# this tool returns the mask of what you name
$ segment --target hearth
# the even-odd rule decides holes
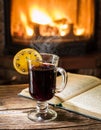
[[[45,52],[58,54],[60,56],[70,56],[83,55],[92,51],[95,50],[94,34],[95,20],[95,1],[93,0],[72,0],[74,1],[66,0],[52,0],[46,1],[48,0],[43,0],[42,4],[40,4],[40,0],[23,0],[25,1],[17,0],[4,0],[5,25],[5,54],[9,55],[13,55],[19,50],[26,47],[36,48],[39,52]]]
[[[101,42],[100,38],[101,34],[101,0],[40,0],[40,1],[46,2],[45,1],[57,2],[55,1],[64,3],[64,1],[68,2],[68,4],[63,4],[70,10],[69,14],[67,8],[66,11],[66,15],[70,18],[69,22],[66,22],[67,18],[66,17],[53,20],[53,24],[55,21],[55,24],[49,25],[42,25],[42,23],[38,23],[34,22],[35,26],[35,27],[32,28],[35,29],[35,34],[30,37],[25,37],[28,36],[24,33],[22,36],[22,29],[20,33],[16,32],[15,27],[12,32],[11,29],[11,12],[12,2],[24,2],[23,6],[24,5],[27,0],[0,0],[0,84],[4,84],[27,83],[27,77],[23,75],[21,75],[14,70],[13,63],[12,64],[14,54],[19,50],[26,47],[36,48],[38,51],[58,54],[60,57],[60,61],[59,66],[63,67],[65,69],[70,72],[90,75],[94,75],[100,77],[101,77]],[[65,22],[69,26],[67,30],[62,28],[62,33],[59,32],[60,28],[56,26],[57,27],[54,26],[60,24],[61,22],[63,26]],[[74,25],[80,25],[75,27],[79,27],[78,30],[74,30]],[[73,14],[75,18],[76,20],[77,21],[73,22]],[[76,2],[75,6],[71,4]],[[85,22],[84,23],[85,20],[88,24],[84,24]],[[39,27],[39,26],[41,26],[41,33]],[[63,7],[62,3],[61,5],[61,9]],[[50,10],[53,10],[52,6]],[[74,9],[75,14],[75,16],[73,12]],[[31,26],[33,26],[33,23],[31,23]],[[43,28],[45,28],[45,31],[43,31]],[[35,0],[29,0],[31,1],[35,1]],[[17,18],[15,20],[18,22]],[[85,25],[87,26],[82,26],[81,25]],[[17,10],[16,16],[18,12]],[[60,14],[59,12],[59,16],[61,16]],[[48,8],[47,11],[49,10]],[[86,31],[84,30],[87,29]]]

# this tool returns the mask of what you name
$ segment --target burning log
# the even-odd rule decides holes
[[[53,21],[53,23],[45,25],[40,25],[40,34],[43,36],[66,36],[69,32],[70,34],[71,25],[68,20],[63,18],[63,19]]]
[[[41,36],[55,36],[59,35],[59,31],[58,28],[50,25],[40,25],[40,32]]]

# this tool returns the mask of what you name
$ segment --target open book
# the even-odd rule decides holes
[[[69,73],[67,73],[68,79],[67,85],[66,85],[65,89],[61,92],[60,93],[56,93],[54,97],[48,102],[51,104],[56,105],[61,104],[61,107],[67,110],[71,111],[88,116],[92,118],[93,118],[101,120],[101,79],[98,78],[93,76],[84,75]],[[28,91],[28,88],[25,89],[20,92],[19,95],[31,98],[31,97]],[[61,80],[61,76],[57,77],[57,87],[60,84]]]

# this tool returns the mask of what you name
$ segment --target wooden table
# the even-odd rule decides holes
[[[33,129],[38,130],[36,129],[41,129],[46,130],[44,129],[61,130],[101,130],[101,121],[94,120],[87,117],[82,116],[75,113],[70,112],[56,107],[50,106],[51,108],[56,110],[58,114],[57,118],[53,121],[46,123],[37,123],[32,121],[27,118],[27,113],[33,108],[35,103],[33,100],[18,96],[17,94],[23,89],[27,87],[29,86],[24,84],[23,84],[21,85],[10,85],[0,86],[0,129]]]

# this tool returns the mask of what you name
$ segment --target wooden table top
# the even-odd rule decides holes
[[[61,130],[101,130],[101,121],[94,120],[87,117],[85,117],[81,115],[64,110],[56,107],[50,106],[51,107],[56,111],[57,111],[58,115],[56,119],[53,121],[46,123],[37,123],[32,121],[27,118],[27,114],[35,105],[35,101],[33,101],[33,100],[18,96],[17,94],[23,89],[29,86],[27,84],[23,84],[21,85],[10,85],[0,86],[0,129],[33,129],[38,130],[36,129],[41,129],[46,130],[44,129]]]

